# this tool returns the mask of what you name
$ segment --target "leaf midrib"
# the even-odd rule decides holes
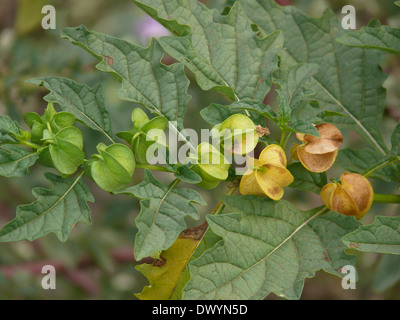
[[[27,155],[21,158],[16,159],[10,162],[2,163],[0,163],[0,166],[4,166],[11,165],[15,163],[20,162],[33,156],[37,156],[37,152],[33,152],[35,153],[30,153]]]
[[[244,269],[234,278],[230,280],[225,284],[215,289],[214,291],[219,290],[227,286],[228,286],[242,276],[242,275],[258,265],[260,263],[265,261],[266,260],[273,254],[278,250],[288,241],[294,237],[294,235],[310,222],[318,216],[328,211],[328,209],[324,207],[310,217],[306,220],[300,225],[288,236],[270,252],[263,258],[256,262],[246,269]],[[204,297],[205,294],[204,294],[199,297],[200,298]],[[210,292],[205,293],[209,294]]]
[[[47,209],[42,213],[31,219],[22,224],[23,225],[18,226],[18,229],[28,224],[32,223],[39,218],[45,215],[51,211],[56,207],[57,207],[59,203],[61,203],[76,185],[84,175],[84,171],[82,171],[73,183],[66,191],[52,206]],[[5,234],[5,235],[10,233],[16,230],[17,229],[15,229]],[[53,188],[54,189],[55,185]]]
[[[115,143],[114,139],[100,126],[93,120],[86,115],[86,114],[73,104],[70,100],[66,98],[66,96],[61,94],[57,92],[57,94],[61,96],[70,106],[72,108],[76,110],[76,112],[80,114],[91,123],[95,127],[101,132],[113,143]],[[77,93],[73,90],[75,94]],[[53,92],[56,92],[54,89]],[[84,102],[81,99],[82,103]]]

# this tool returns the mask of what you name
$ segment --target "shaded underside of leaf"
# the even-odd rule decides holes
[[[327,180],[326,173],[317,173],[311,172],[304,168],[304,166],[299,162],[288,165],[288,169],[294,177],[294,182],[289,187],[301,190],[310,191],[314,193],[319,194],[324,185],[327,184]]]
[[[0,175],[6,177],[22,177],[28,175],[28,170],[36,161],[39,157],[37,153],[29,151],[25,148],[19,146],[13,145],[0,145]]]
[[[318,73],[314,75],[310,88],[316,92],[313,98],[319,102],[321,109],[345,114],[348,117],[335,116],[326,118],[330,122],[355,131],[383,155],[388,151],[381,134],[381,122],[384,109],[386,92],[382,85],[386,78],[380,64],[386,56],[381,52],[346,46],[334,40],[345,33],[336,15],[330,10],[325,11],[321,18],[310,18],[293,6],[281,7],[272,0],[239,0],[250,19],[262,30],[267,33],[277,30],[283,31],[285,41],[284,46],[286,50],[281,53],[282,59],[281,68],[285,69],[298,63],[312,63],[320,66]]]
[[[46,173],[45,176],[53,185],[53,189],[35,188],[32,192],[36,199],[38,200],[30,204],[17,206],[17,211],[16,218],[6,225],[0,231],[0,242],[18,241],[25,239],[32,241],[49,233],[55,233],[60,241],[66,241],[71,231],[77,222],[91,223],[90,210],[87,201],[93,202],[94,200],[87,186],[81,180],[82,174],[74,178],[69,179],[65,179],[50,173]]]
[[[340,242],[341,237],[357,228],[360,224],[352,217],[346,217],[333,212],[325,214],[326,210],[321,208],[305,212],[299,210],[291,204],[283,200],[275,202],[268,199],[251,196],[232,196],[224,198],[224,202],[230,207],[233,213],[208,217],[210,229],[224,239],[210,249],[206,251],[189,265],[191,278],[184,290],[184,299],[263,299],[272,292],[288,299],[300,299],[305,277],[313,277],[316,271],[321,269],[340,276],[338,269],[346,264],[354,265],[355,257],[344,254],[345,246]]]
[[[167,52],[176,59],[184,64],[193,72],[200,87],[205,90],[213,89],[223,93],[234,100],[246,98],[263,100],[271,86],[271,74],[277,67],[278,60],[277,53],[281,49],[283,40],[279,31],[275,32],[265,38],[259,38],[252,29],[251,22],[246,16],[238,3],[233,6],[228,14],[222,16],[215,10],[209,9],[197,0],[174,0],[170,1],[160,0],[141,0],[134,2],[147,13],[180,37],[162,37],[159,42]],[[177,23],[182,27],[177,30]],[[185,26],[190,28],[190,34]]]
[[[338,165],[347,170],[351,172],[362,174],[375,166],[383,161],[382,155],[373,149],[365,148],[359,150],[347,148],[339,151],[338,157],[336,161]],[[387,181],[395,181],[400,179],[400,175],[398,171],[398,164],[393,164],[392,166],[388,166],[372,174],[371,178],[379,179]]]
[[[135,241],[135,256],[138,261],[159,251],[168,249],[172,245],[179,235],[187,227],[184,220],[187,215],[194,219],[198,219],[199,216],[194,204],[205,204],[199,193],[194,190],[183,188],[175,188],[174,183],[167,187],[154,178],[150,171],[146,169],[145,174],[144,181],[139,184],[117,192],[119,194],[126,194],[141,199],[140,203],[141,209],[140,213],[136,219],[136,223],[138,230]]]
[[[67,78],[57,77],[42,77],[28,80],[27,83],[45,87],[51,92],[43,98],[47,101],[57,102],[62,110],[73,114],[81,121],[90,128],[103,133],[107,138],[113,142],[113,136],[110,116],[104,105],[104,99],[102,95],[102,91],[100,86],[98,86],[91,88],[84,84],[79,83]]]
[[[372,49],[376,49],[391,53],[398,54],[400,53],[400,28],[397,28],[385,26],[381,26],[378,28],[368,27],[364,27],[357,31],[351,32],[338,38],[337,41],[343,44],[350,46]]]
[[[0,116],[0,142],[15,142],[15,139],[12,137],[20,134],[21,128],[19,124],[7,115],[3,116]]]
[[[304,97],[314,94],[312,90],[307,89],[307,85],[315,74],[317,73],[319,66],[315,64],[301,63],[293,66],[286,72],[279,70],[274,74],[278,77],[274,81],[274,83],[278,84],[280,88],[277,90],[281,98],[285,103],[289,107],[292,109],[296,107]]]
[[[166,117],[170,121],[176,121],[180,130],[183,126],[183,119],[190,97],[187,93],[189,82],[184,72],[183,65],[179,63],[175,63],[169,66],[164,65],[160,61],[164,54],[162,49],[156,40],[152,40],[149,46],[145,48],[111,36],[87,30],[83,25],[75,28],[68,28],[63,30],[62,36],[84,49],[101,61],[96,67],[101,71],[112,73],[122,84],[118,93],[121,99],[139,103],[149,109],[152,113]]]

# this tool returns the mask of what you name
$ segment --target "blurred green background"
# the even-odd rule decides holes
[[[158,37],[166,34],[166,30],[151,20],[129,0],[0,0],[0,115],[8,114],[21,122],[24,112],[35,111],[42,114],[46,104],[43,98],[47,90],[23,83],[27,79],[47,75],[68,77],[91,86],[102,84],[107,107],[112,117],[114,132],[130,129],[130,114],[135,104],[120,101],[116,94],[120,84],[107,74],[95,71],[96,60],[81,49],[60,38],[62,28],[84,24],[90,29],[119,37],[146,46],[152,36]],[[139,204],[137,200],[121,196],[111,196],[86,179],[96,200],[91,205],[93,222],[91,226],[77,224],[67,243],[61,243],[53,234],[33,242],[0,243],[0,299],[135,299],[134,292],[140,292],[147,281],[134,267],[136,263],[133,258],[133,245],[136,229],[134,221],[139,212]],[[306,280],[302,299],[400,299],[400,257],[357,253],[359,278],[356,290],[343,290],[340,278],[319,271],[315,278]],[[378,18],[383,23],[400,27],[400,8],[393,6],[393,1],[307,0],[281,0],[281,3],[292,3],[311,15],[318,18],[328,6],[341,16],[341,8],[347,4],[353,4],[357,11],[358,27],[366,25],[371,18]],[[28,177],[17,179],[0,178],[0,227],[14,218],[17,205],[34,201],[31,191],[33,187],[50,187],[42,176],[46,169],[34,165]],[[384,134],[387,140],[400,118],[400,59],[389,54],[383,68],[389,75],[384,87],[389,91],[383,126]],[[192,95],[184,126],[198,130],[210,126],[199,117],[199,111],[213,102],[228,103],[222,95],[212,92],[202,92],[193,81],[188,92]],[[289,191],[285,197],[304,210],[321,204],[320,198],[310,193]],[[57,290],[43,290],[41,286],[41,267],[52,263],[57,269]],[[41,25],[41,7],[51,3],[56,9],[56,30],[42,30]],[[399,214],[398,205],[374,204],[370,213],[363,219],[363,223],[371,223],[376,214],[392,215]],[[226,188],[222,184],[215,192],[201,192],[209,207],[198,207],[203,216],[213,208]],[[89,155],[101,139],[96,133],[83,128],[85,137],[86,150]],[[396,191],[396,185],[375,183],[374,187],[383,192],[391,193]],[[360,145],[359,138],[351,133],[345,133],[347,147]],[[208,6],[222,10],[225,1],[219,0],[204,1]],[[173,178],[167,174],[156,173],[156,177],[167,184]],[[133,184],[141,181],[143,172],[139,169],[135,172]],[[189,226],[194,226],[197,221],[187,220]],[[340,172],[334,169],[330,174],[334,175]],[[188,73],[189,78],[193,80],[192,74]]]

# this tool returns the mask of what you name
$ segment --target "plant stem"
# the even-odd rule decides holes
[[[281,134],[280,145],[283,149],[284,142],[286,137],[286,131],[284,130],[282,130]]]
[[[372,168],[363,173],[364,178],[365,177],[368,177],[375,173],[376,172],[397,161],[400,159],[397,157],[393,157],[395,158],[390,158],[384,162],[375,166]]]
[[[35,144],[28,141],[20,141],[20,143],[24,145],[32,148],[33,149],[37,150],[41,148],[41,146]]]
[[[280,142],[280,145],[284,151],[286,148],[287,143],[292,133],[292,132],[289,131],[289,132],[285,130],[282,130]]]
[[[400,203],[400,195],[394,194],[374,194],[373,201],[375,203]]]

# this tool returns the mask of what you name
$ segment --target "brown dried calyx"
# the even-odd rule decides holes
[[[340,148],[343,142],[343,136],[338,128],[329,123],[324,123],[315,126],[320,134],[320,137],[297,133],[296,136],[303,143],[300,145],[296,145],[292,150],[293,158],[298,159],[306,169],[312,172],[325,172],[332,166],[337,156],[339,148]]]
[[[369,210],[373,202],[374,191],[369,181],[363,176],[359,174],[346,172],[340,176],[340,183],[336,182],[330,183],[324,186],[320,193],[321,198],[323,202],[330,210],[335,211],[348,216],[354,216],[358,219],[362,218]]]

